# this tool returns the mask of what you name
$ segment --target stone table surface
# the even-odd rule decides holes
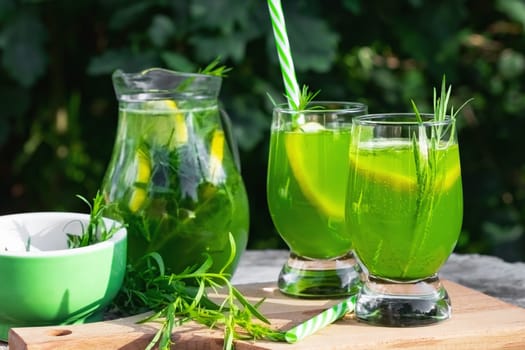
[[[512,304],[525,308],[525,262],[510,263],[493,256],[473,254],[452,254],[440,271],[440,277],[447,279]],[[276,281],[281,267],[288,256],[288,252],[283,250],[252,250],[245,253],[241,259],[237,272],[233,275],[232,283],[239,284]]]
[[[512,304],[525,308],[525,263],[521,262],[512,263],[506,262],[496,257],[476,254],[452,254],[440,272],[440,277],[450,280]],[[243,254],[237,270],[233,277],[232,282],[236,284],[241,284],[276,281],[281,267],[289,255],[286,250],[249,250]],[[6,343],[0,342],[0,350],[5,350],[9,348]]]

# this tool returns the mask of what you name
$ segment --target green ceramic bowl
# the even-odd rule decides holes
[[[0,216],[0,339],[6,341],[10,327],[21,327],[80,323],[100,320],[105,308],[113,299],[122,285],[126,265],[127,233],[125,228],[119,229],[110,240],[84,247],[72,249],[67,248],[67,233],[80,234],[89,221],[89,215],[77,213],[59,212],[35,212]],[[106,227],[118,224],[114,221],[105,218]]]

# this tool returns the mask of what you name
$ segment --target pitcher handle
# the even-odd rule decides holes
[[[236,166],[239,173],[241,173],[241,167],[240,156],[237,144],[233,135],[233,129],[231,120],[228,114],[223,108],[219,108],[220,114],[221,124],[223,129],[233,157]]]

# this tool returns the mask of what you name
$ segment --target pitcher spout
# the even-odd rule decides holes
[[[222,81],[221,77],[204,74],[179,72],[161,68],[150,68],[139,72],[131,73],[127,73],[119,69],[114,72],[112,76],[113,84],[118,101],[143,101],[147,100],[184,99],[217,99],[220,91]]]

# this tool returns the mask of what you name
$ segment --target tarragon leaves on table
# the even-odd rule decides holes
[[[115,303],[116,307],[121,310],[140,312],[152,309],[153,314],[139,322],[157,322],[162,324],[147,348],[152,349],[156,346],[161,350],[168,350],[173,343],[171,337],[174,328],[191,321],[213,328],[222,329],[224,333],[224,349],[233,349],[233,340],[238,339],[265,339],[277,341],[284,341],[284,333],[269,326],[270,321],[257,309],[264,299],[253,305],[240,292],[229,280],[229,275],[224,272],[227,266],[232,263],[235,256],[235,242],[231,234],[230,241],[231,251],[229,260],[218,273],[209,272],[213,260],[208,256],[200,266],[189,268],[178,274],[166,274],[161,256],[156,253],[152,253],[142,258],[136,266],[132,266],[126,277],[121,293]],[[211,299],[210,294],[217,294],[222,301],[218,302]]]

